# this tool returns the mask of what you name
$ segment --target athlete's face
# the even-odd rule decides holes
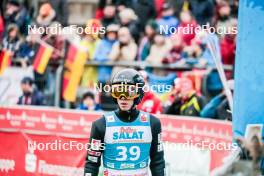
[[[127,111],[131,109],[133,105],[134,101],[133,99],[126,99],[126,98],[122,96],[121,98],[117,99],[118,104],[121,110],[123,111]]]

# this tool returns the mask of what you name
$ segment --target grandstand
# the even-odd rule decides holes
[[[169,144],[165,150],[166,168],[168,175],[203,175],[218,174],[234,163],[239,155],[248,159],[247,156],[233,149],[221,151],[196,146],[201,141],[208,141],[215,144],[222,143],[230,147],[234,141],[234,133],[241,133],[242,137],[246,133],[246,129],[260,132],[262,119],[254,121],[255,126],[246,127],[247,123],[232,130],[233,122],[239,122],[237,117],[240,111],[234,111],[238,106],[238,94],[234,101],[234,85],[242,85],[235,76],[243,70],[242,61],[238,64],[237,48],[244,52],[240,43],[238,26],[243,24],[243,19],[238,19],[238,7],[249,4],[236,0],[102,0],[3,0],[1,4],[0,27],[0,121],[4,122],[0,126],[0,136],[8,139],[7,144],[3,146],[4,152],[0,152],[0,175],[30,174],[35,175],[82,175],[86,150],[59,151],[54,152],[54,159],[51,152],[35,151],[26,149],[26,144],[22,138],[26,136],[28,141],[48,142],[60,139],[63,144],[75,139],[80,143],[85,144],[89,138],[92,122],[97,119],[103,114],[119,108],[112,97],[111,90],[98,90],[100,86],[106,87],[111,85],[111,80],[116,73],[125,68],[132,68],[140,72],[144,78],[148,90],[137,109],[150,113],[158,117],[161,121],[165,139]],[[23,149],[23,157],[18,157],[17,152],[10,152],[8,145],[13,146],[13,141],[17,138]],[[263,3],[257,0],[252,0],[252,8],[261,9],[255,13],[262,14]],[[191,141],[195,148],[185,147],[187,151],[182,153],[178,144]],[[253,156],[254,165],[259,174],[261,169],[257,163],[261,159]],[[64,161],[59,157],[63,153],[69,158]],[[3,169],[1,162],[6,162],[10,167]],[[228,156],[233,156],[227,163],[222,160]],[[14,146],[12,151],[19,151],[19,147]],[[14,167],[13,162],[18,162],[19,167]],[[176,143],[176,147],[170,149],[170,145]],[[73,156],[80,156],[78,162]],[[188,165],[192,160],[195,166]],[[50,141],[43,136],[50,136]],[[243,8],[240,12],[244,18]],[[39,29],[34,32],[33,26]],[[238,89],[239,96],[243,91]],[[257,65],[249,67],[253,70]],[[47,156],[41,159],[42,154]],[[242,138],[241,143],[246,143]],[[261,142],[261,136],[257,139]],[[38,161],[37,165],[33,164]]]

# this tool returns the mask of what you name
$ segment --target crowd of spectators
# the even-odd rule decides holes
[[[209,39],[214,41],[216,50],[221,55],[222,63],[234,66],[235,60],[237,16],[238,6],[238,0],[166,0],[99,0],[94,19],[87,19],[86,27],[96,23],[106,29],[105,35],[93,34],[87,34],[79,36],[79,41],[88,51],[88,60],[95,60],[100,62],[113,61],[128,61],[126,63],[144,61],[153,65],[186,64],[192,66],[198,64],[205,67],[214,66],[214,62],[206,42]],[[44,94],[54,98],[55,84],[55,74],[59,65],[63,64],[65,57],[66,39],[61,35],[54,35],[50,33],[46,33],[40,36],[28,35],[27,25],[34,25],[45,27],[60,25],[66,26],[69,13],[67,7],[67,0],[45,1],[41,2],[38,9],[34,9],[30,4],[23,1],[9,0],[2,3],[0,21],[0,31],[1,49],[12,51],[12,66],[28,67],[32,65],[36,49],[36,43],[37,37],[54,47],[52,55],[45,73],[41,74],[34,72],[34,80],[23,80],[21,84],[31,86],[35,83],[36,90],[43,92],[35,95],[31,87],[31,93],[26,92],[19,100],[19,104],[31,104],[22,97],[33,93],[40,105],[53,105],[53,100],[46,101],[37,99],[45,99]],[[202,80],[193,75],[193,70],[186,73],[177,71],[172,83],[174,87],[164,100],[153,92],[147,92],[139,108],[152,113],[162,113],[191,116],[199,116],[220,119],[231,119],[230,115],[226,116],[218,113],[221,107],[225,113],[229,109],[228,104],[215,103],[224,100],[225,96],[222,91],[222,86],[217,71],[206,72],[207,87],[212,88],[207,96],[201,90]],[[86,66],[80,83],[80,87],[88,88],[91,82],[109,83],[112,74],[123,68],[119,66],[110,67],[106,66]],[[80,103],[75,102],[75,108],[89,110],[98,110],[102,108],[96,104],[102,102],[99,97],[98,103],[96,97],[102,95],[88,91],[83,96]],[[147,83],[151,84],[150,77],[154,75],[162,79],[172,72],[158,68],[146,70],[142,72]],[[214,27],[216,33],[203,31],[197,32],[185,32],[186,27],[190,30],[203,25],[208,25]],[[232,79],[232,73],[227,73],[228,79]],[[175,30],[161,31],[166,28]],[[33,97],[31,103],[35,101]]]

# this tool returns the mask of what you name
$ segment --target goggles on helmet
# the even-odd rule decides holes
[[[127,99],[134,99],[140,96],[137,86],[133,85],[123,84],[114,84],[116,85],[112,85],[112,87],[111,94],[113,98],[119,99],[123,97],[125,97]]]

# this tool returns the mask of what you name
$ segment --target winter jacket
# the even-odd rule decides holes
[[[55,10],[58,15],[57,14],[55,20],[60,22],[63,26],[67,26],[68,22],[69,11],[68,8],[68,0],[58,0],[54,1],[49,1],[51,4],[54,10]]]
[[[118,22],[116,18],[115,17],[111,18],[105,18],[105,17],[101,19],[102,27],[103,25],[106,29],[110,24],[117,24]]]
[[[149,113],[158,114],[162,113],[162,102],[157,98],[153,92],[149,91],[147,92],[146,92],[141,102],[137,105],[137,109],[144,111]]]
[[[102,62],[108,61],[109,59],[109,54],[111,51],[113,46],[116,41],[111,41],[107,39],[104,39],[99,42],[94,54],[94,60]],[[98,69],[98,81],[102,83],[104,83],[111,79],[110,78],[112,70],[112,68],[107,66],[99,66]]]
[[[138,17],[139,23],[140,24],[139,27],[140,31],[143,31],[146,24],[149,19],[154,19],[156,17],[156,13],[155,4],[154,0],[139,0],[135,2],[137,3],[133,3],[133,7],[132,8],[135,12]]]
[[[21,41],[19,37],[15,37],[14,39],[11,39],[7,37],[6,36],[3,40],[1,48],[7,50],[11,51],[14,55],[14,59],[16,57],[17,53],[19,50],[21,43]]]
[[[84,70],[81,81],[81,86],[86,87],[93,87],[98,81],[98,72],[96,67],[90,66],[89,67],[88,65],[84,67]],[[100,41],[100,39],[96,39],[92,42],[89,41],[85,39],[83,39],[81,43],[82,46],[87,48],[88,50],[88,56],[87,60],[91,60],[94,59],[94,54],[98,45]]]
[[[157,22],[160,27],[160,29],[162,29],[161,33],[162,31],[162,35],[163,33],[165,36],[169,36],[175,31],[171,29],[175,28],[176,29],[179,25],[179,21],[176,17],[172,16],[166,16],[164,17],[163,17],[157,20]]]
[[[134,20],[129,23],[130,24],[125,25],[121,25],[121,27],[126,27],[128,28],[130,32],[132,37],[136,43],[138,43],[140,36],[140,26],[138,21],[136,20]]]
[[[182,39],[184,44],[189,46],[190,44],[191,46],[191,41],[195,38],[196,34],[195,33],[195,28],[198,26],[196,21],[194,19],[193,21],[189,23],[185,23],[181,22],[180,24],[177,32],[181,35]],[[186,31],[187,29],[187,33]]]
[[[145,61],[150,52],[151,44],[152,44],[149,39],[148,37],[143,37],[140,43],[138,51],[138,60],[141,61]]]
[[[235,61],[235,57],[236,45],[235,40],[231,39],[230,39],[227,37],[226,37],[221,41],[220,45],[221,49],[221,53],[223,64],[234,65]]]
[[[6,15],[4,16],[5,26],[7,27],[11,24],[15,23],[18,27],[20,31],[21,34],[25,34],[25,35],[27,34],[28,26],[30,23],[30,19],[29,14],[26,8],[22,6],[19,10],[10,15]]]
[[[132,40],[126,45],[121,46],[120,42],[116,42],[113,46],[111,51],[109,55],[110,60],[115,61],[134,61],[136,57],[137,53],[137,47],[136,43]],[[117,66],[113,68],[112,75],[113,75],[119,71],[120,70],[124,68],[125,67],[121,67]]]
[[[166,38],[165,41],[166,42],[162,45],[159,45],[153,44],[150,49],[150,53],[148,57],[146,58],[146,62],[147,61],[152,64],[162,64],[163,59],[165,58],[170,51],[172,47],[172,44],[170,40]]]
[[[214,15],[214,5],[213,0],[191,0],[190,2],[191,6],[191,10],[195,18],[200,25],[204,25],[208,22],[211,23],[213,15]]]
[[[209,103],[205,105],[205,106],[202,110],[200,114],[202,118],[203,117],[208,118],[219,119],[223,120],[227,119],[231,120],[232,119],[231,115],[232,114],[228,112],[229,107],[227,99],[224,93],[222,93],[212,99]]]
[[[19,50],[17,55],[19,59],[20,58],[24,59],[30,62],[31,63],[33,62],[33,58],[35,54],[35,47],[34,45],[29,43],[30,42],[26,42],[22,43]]]
[[[200,114],[201,117],[209,118],[213,118],[216,119],[216,111],[217,107],[218,107],[225,97],[225,95],[223,94],[221,94],[215,97],[207,104],[205,106],[202,110]]]
[[[78,108],[76,109],[83,110],[96,111],[100,111],[101,109],[99,104],[96,104],[93,109],[90,108],[83,104],[80,104]]]
[[[204,102],[202,98],[198,96],[194,93],[193,95],[192,93],[186,101],[181,101],[183,100],[177,97],[169,108],[166,113],[169,114],[179,115],[190,116],[196,116],[196,117],[200,116],[200,112],[204,105]]]
[[[41,106],[46,104],[45,99],[43,95],[40,91],[36,90],[35,89],[31,95],[23,95],[20,97],[19,98],[18,103],[16,104],[21,105],[37,105]]]

